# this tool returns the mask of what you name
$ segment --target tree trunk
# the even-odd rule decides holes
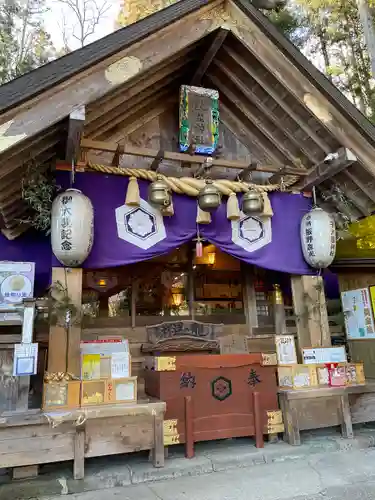
[[[371,14],[367,0],[357,0],[359,14],[364,31],[364,35],[371,62],[371,67],[372,77],[375,78],[375,32],[373,23],[373,19]]]

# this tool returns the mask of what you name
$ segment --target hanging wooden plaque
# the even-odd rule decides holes
[[[191,147],[194,147],[194,152],[209,155],[214,153],[218,145],[219,129],[219,94],[216,90],[183,85],[180,90],[179,140],[180,151],[185,152]]]

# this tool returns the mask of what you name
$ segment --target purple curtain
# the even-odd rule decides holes
[[[201,234],[221,250],[239,259],[262,268],[298,275],[316,273],[304,260],[300,240],[300,223],[303,216],[309,209],[312,201],[302,195],[285,193],[271,193],[270,199],[274,214],[270,221],[270,227],[255,217],[246,217],[236,224],[235,232],[237,237],[237,244],[233,240],[233,224],[226,218],[226,206],[224,202],[212,216],[212,224],[201,226]]]
[[[89,197],[94,207],[94,244],[91,254],[84,264],[84,268],[101,268],[122,266],[150,259],[170,252],[195,237],[196,231],[196,216],[195,201],[188,197],[174,194],[173,199],[175,214],[171,217],[163,217],[161,224],[164,225],[166,237],[149,248],[145,249],[119,238],[116,220],[116,209],[124,206],[129,178],[114,176],[108,176],[92,173],[77,174],[74,188],[79,189]],[[153,228],[153,214],[147,209],[138,209],[134,208],[133,215],[136,210],[137,220],[144,224],[144,233],[150,225],[150,234],[154,231],[160,233],[160,225],[157,220]],[[148,182],[140,181],[139,185],[141,198],[147,201]],[[64,187],[68,187],[69,177],[64,173],[58,177],[58,184]],[[131,230],[131,214],[122,214],[121,217],[128,222]],[[136,238],[133,240],[142,244],[142,240]],[[54,257],[53,266],[59,265]],[[129,236],[129,230],[126,235]]]
[[[126,177],[109,176],[92,173],[76,174],[75,188],[82,190],[91,200],[94,206],[95,230],[93,250],[83,267],[95,269],[122,266],[146,260],[170,252],[181,245],[190,241],[196,236],[196,200],[187,196],[173,194],[175,216],[163,218],[144,201],[140,207],[125,207],[125,200],[128,182]],[[304,261],[300,244],[299,227],[302,216],[310,207],[310,200],[300,195],[284,193],[274,193],[270,195],[274,216],[265,223],[257,218],[245,217],[240,222],[232,223],[226,218],[226,202],[213,214],[211,224],[200,226],[201,235],[226,253],[251,264],[271,270],[293,274],[311,274],[315,272]],[[59,266],[57,259],[52,255],[49,238],[39,233],[31,231],[12,242],[8,241],[2,235],[0,241],[0,260],[36,261],[37,287],[44,287],[49,284],[51,265]],[[64,188],[69,188],[69,177],[67,173],[59,172],[57,182]],[[146,201],[149,182],[139,181],[141,198]]]

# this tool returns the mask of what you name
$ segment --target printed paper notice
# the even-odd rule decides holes
[[[127,401],[131,402],[135,400],[135,385],[131,382],[127,382],[125,383],[120,383],[116,384],[115,388],[116,400],[119,401]]]
[[[290,335],[280,335],[275,338],[277,354],[278,364],[282,365],[297,364],[297,358],[295,344],[294,336]]]
[[[101,375],[100,368],[101,359],[100,354],[87,354],[82,356],[82,378],[85,380],[91,380],[100,379]]]
[[[122,352],[112,353],[111,360],[111,375],[113,379],[126,378],[130,377],[130,358],[129,354]]]
[[[362,288],[360,289],[352,290],[341,293],[341,297],[344,315],[347,338],[350,339],[375,338],[375,328],[370,296],[368,288]]]
[[[38,347],[38,343],[32,343],[28,344],[15,344],[14,351],[14,355],[13,376],[28,376],[37,374]]]

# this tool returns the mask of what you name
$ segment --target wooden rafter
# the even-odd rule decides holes
[[[231,109],[222,102],[221,102],[220,106],[221,120],[239,141],[249,149],[249,151],[255,150],[259,152],[257,156],[266,158],[274,167],[272,172],[278,172],[283,166],[282,162],[277,158],[269,153],[271,152],[259,141],[258,136],[255,136],[253,132],[247,129],[239,118],[233,113]]]
[[[350,168],[343,172],[343,174],[349,178],[368,198],[374,202],[375,202],[375,190],[371,187],[365,183],[360,180],[357,176],[353,174]]]
[[[94,141],[89,139],[84,138],[81,142],[81,148],[87,150],[92,150],[115,153],[118,148],[118,144],[115,142]],[[163,155],[164,159],[195,164],[201,164],[205,162],[205,156],[197,155],[192,155],[181,153],[165,151]],[[124,148],[124,154],[152,158],[156,158],[160,151],[156,149],[142,148],[126,145]],[[239,161],[227,160],[220,158],[214,158],[212,162],[212,167],[222,167],[242,170],[248,167],[248,163]],[[272,165],[257,165],[257,171],[262,172],[277,172],[277,168]],[[286,167],[286,174],[299,175],[304,175],[304,172],[299,169],[291,167]]]
[[[159,89],[159,91],[150,95],[148,98],[137,100],[136,104],[127,106],[127,107],[123,112],[118,115],[114,115],[111,120],[107,122],[102,126],[87,136],[93,139],[109,138],[113,132],[117,132],[121,128],[127,124],[129,120],[133,120],[149,111],[159,103],[166,99],[171,93],[171,88],[175,87],[170,85],[164,88]]]
[[[79,81],[73,77],[69,80],[57,86],[50,98],[37,100],[29,109],[25,108],[3,127],[3,137],[7,140],[0,142],[0,153],[4,152],[29,137],[38,133],[66,117],[75,107],[95,101],[120,85],[125,83],[142,71],[146,71],[172,56],[215,30],[215,24],[202,19],[202,10],[213,10],[215,2],[208,7],[192,13],[172,27],[169,26],[157,33],[143,39],[140,43],[130,47],[123,54],[117,54],[80,75]],[[120,70],[121,62],[129,65],[129,60],[137,62],[131,71]]]
[[[288,56],[279,49],[275,45],[253,20],[246,16],[239,7],[229,0],[228,9],[235,25],[241,25],[241,30],[233,28],[236,35],[265,69],[286,88],[303,107],[335,138],[336,142],[342,146],[351,149],[371,175],[375,176],[375,149],[360,131],[356,125],[346,118],[339,108],[321,91],[317,87],[293,62]]]
[[[311,169],[298,186],[302,190],[311,190],[313,186],[316,186],[323,183],[323,182],[344,170],[354,163],[357,159],[355,155],[351,151],[346,148],[341,148],[337,153],[337,157],[331,160],[326,160],[320,163]]]
[[[298,115],[283,99],[268,83],[266,79],[259,75],[244,58],[233,50],[224,45],[223,50],[240,66],[250,75],[252,79],[256,81],[267,93],[284,111],[314,142],[318,146],[320,150],[327,154],[331,153],[331,147],[311,129],[308,124],[303,121]]]
[[[303,155],[311,164],[315,164],[319,161],[314,152],[304,147],[293,132],[287,129],[280,118],[275,115],[271,109],[257,97],[248,85],[246,85],[246,81],[242,81],[233,70],[228,68],[222,61],[215,59],[213,65],[217,66],[220,70],[235,85],[240,89],[242,94],[255,106],[260,113],[261,116],[265,116],[272,122],[274,126],[287,136],[287,137],[293,144],[297,148],[301,151]]]
[[[188,61],[194,58],[194,51],[198,44],[202,43],[201,40],[186,47],[182,50],[172,55],[147,71],[141,73],[133,78],[129,81],[117,87],[103,96],[99,100],[92,103],[87,106],[88,113],[87,122],[95,119],[100,116],[100,111],[97,106],[99,103],[102,109],[103,108],[110,103],[110,110],[111,108],[111,104],[118,106],[117,98],[121,98],[128,92],[144,90],[147,86],[151,85],[164,78],[175,71]],[[122,103],[121,99],[118,103]]]
[[[104,140],[113,140],[116,142],[122,141],[129,135],[133,133],[160,115],[168,110],[173,104],[177,104],[176,96],[171,97],[173,98],[166,99],[157,106],[152,107],[148,112],[142,113],[137,113],[128,117],[125,121],[118,125],[118,132],[113,135],[113,131],[105,137]]]
[[[351,189],[345,181],[345,177],[341,175],[333,177],[331,180],[334,184],[340,188],[354,206],[360,212],[362,216],[367,216],[371,214],[371,210],[366,202],[366,200],[361,194],[363,193],[357,193]]]
[[[272,152],[278,151],[284,160],[283,163],[290,163],[297,168],[305,168],[301,161],[286,148],[281,141],[278,140],[273,133],[266,128],[258,116],[251,112],[247,105],[231,90],[224,84],[222,80],[210,74],[209,78],[215,86],[217,88],[221,91],[222,95],[225,95],[237,109],[240,113],[244,115],[245,119],[252,123],[264,138],[262,141],[266,148],[271,150]]]
[[[186,70],[183,68],[164,79],[144,88],[139,89],[139,92],[126,95],[122,103],[111,108],[98,118],[90,123],[85,129],[85,136],[92,137],[98,132],[98,129],[103,129],[105,131],[111,128],[113,121],[130,110],[131,111],[132,107],[139,105],[143,101],[150,98],[158,92],[174,83],[176,79],[181,78],[181,76]]]
[[[0,176],[1,182],[3,182],[3,178],[9,175],[13,176],[15,171],[24,167],[28,159],[33,158],[37,159],[39,155],[41,155],[50,149],[54,148],[61,140],[61,134],[55,132],[51,137],[44,139],[40,141],[37,147],[31,151],[29,156],[27,157],[23,154],[18,155],[12,159],[12,161],[1,166],[0,171]]]
[[[103,102],[99,100],[94,108],[88,114],[86,122],[89,135],[103,119],[106,120],[106,115],[117,109],[151,87],[157,88],[159,83],[163,84],[169,80],[171,81],[175,78],[175,74],[180,72],[181,69],[192,60],[192,56],[187,58],[184,60],[177,60],[174,64],[166,66],[161,70],[148,76],[148,78],[143,79],[136,84],[125,88],[115,96]]]
[[[196,86],[200,85],[202,79],[215,57],[219,50],[222,46],[229,32],[228,29],[221,28],[216,35],[212,43],[196,71],[191,80],[191,85]]]

